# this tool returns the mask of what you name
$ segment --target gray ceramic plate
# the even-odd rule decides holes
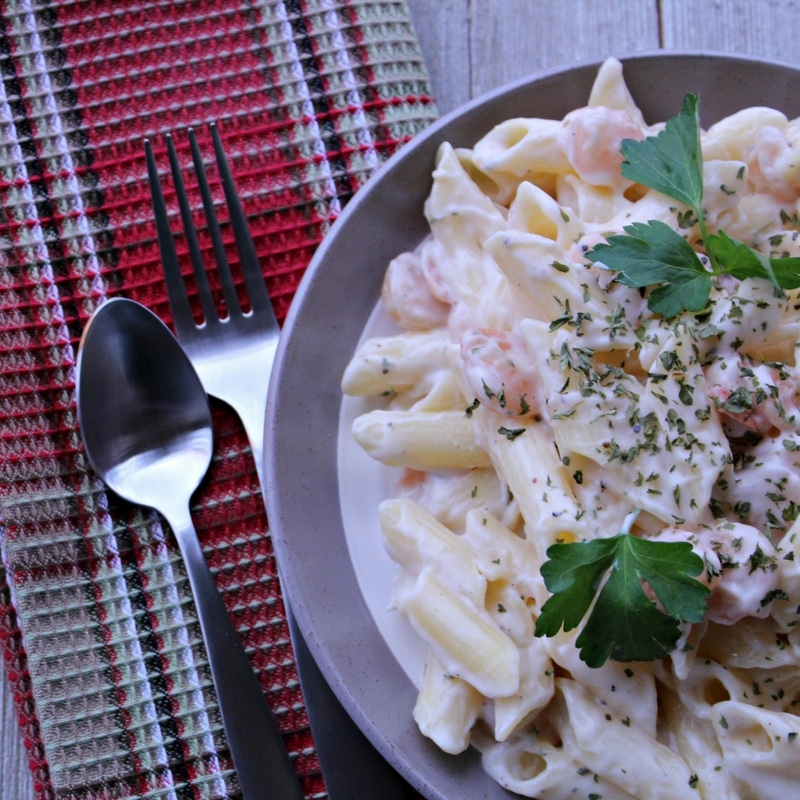
[[[418,733],[411,717],[416,692],[404,652],[394,653],[376,620],[374,598],[365,597],[350,550],[363,542],[367,553],[379,536],[377,529],[349,530],[349,548],[343,518],[352,526],[364,509],[366,521],[374,501],[372,488],[344,474],[346,502],[360,508],[342,510],[338,439],[341,407],[340,379],[378,300],[384,270],[392,257],[415,246],[427,233],[422,211],[437,148],[442,141],[469,147],[498,122],[517,115],[559,118],[586,102],[600,62],[593,62],[542,73],[492,92],[442,119],[398,153],[354,198],[320,247],[302,283],[286,323],[274,371],[267,417],[266,467],[270,520],[285,589],[311,650],[339,699],[378,750],[426,797],[438,800],[481,800],[510,797],[483,773],[475,751],[455,757],[442,754]],[[660,52],[622,57],[626,82],[649,123],[677,114],[686,91],[700,93],[703,126],[746,106],[765,105],[783,110],[791,118],[800,116],[800,68],[726,55]],[[369,555],[361,559],[360,573],[369,562]],[[395,651],[402,640],[389,638]]]

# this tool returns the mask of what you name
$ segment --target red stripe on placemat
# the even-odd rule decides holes
[[[185,130],[196,127],[204,152],[210,153],[207,124],[217,120],[248,212],[265,216],[272,209],[276,219],[266,231],[256,229],[258,252],[271,254],[264,264],[268,275],[274,261],[292,253],[290,268],[302,272],[316,237],[307,234],[309,220],[298,210],[298,191],[271,179],[272,174],[285,179],[287,168],[284,154],[287,120],[275,119],[264,74],[265,68],[247,14],[241,9],[224,9],[201,18],[191,5],[178,3],[162,6],[155,20],[142,10],[120,10],[116,2],[97,3],[95,16],[106,19],[107,35],[99,40],[82,34],[90,21],[75,15],[62,31],[64,47],[72,54],[71,76],[78,95],[82,127],[89,132],[93,174],[98,176],[98,190],[114,185],[115,197],[105,194],[97,212],[108,214],[118,260],[112,266],[121,291],[154,309],[162,318],[170,319],[153,225],[143,152],[144,139],[151,136],[158,161],[165,168],[164,132],[174,131],[183,163],[188,163]],[[249,153],[242,154],[243,169],[239,170],[239,154],[232,152],[236,131],[245,131]],[[277,231],[267,244],[257,236],[271,233]],[[254,181],[260,182],[254,196],[247,189]],[[292,292],[299,280],[297,275],[288,289]]]

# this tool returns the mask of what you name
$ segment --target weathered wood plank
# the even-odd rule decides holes
[[[547,68],[618,54],[657,49],[659,44],[657,6],[649,0],[627,0],[622,14],[618,3],[588,3],[583,0],[560,0],[556,2],[531,2],[527,0],[486,0],[475,5],[470,32],[470,46],[472,54],[472,92],[478,95],[501,84]]]
[[[447,112],[469,100],[502,84],[551,67],[617,54],[659,49],[659,27],[656,4],[648,0],[629,0],[621,13],[619,3],[587,3],[583,0],[560,0],[556,3],[533,0],[408,0],[440,111]]]
[[[704,51],[723,51],[785,61],[794,64],[800,63],[800,49],[797,45],[796,32],[800,23],[800,6],[793,0],[780,0],[740,2],[720,2],[716,0],[663,0],[661,4],[663,45],[667,49],[690,49]]]
[[[408,0],[408,6],[417,32],[420,45],[430,76],[437,105],[442,114],[463,104],[471,98],[470,65],[470,8],[473,4],[472,0]]]
[[[646,0],[590,4],[583,0],[458,0],[408,0],[439,108],[444,113],[499,85],[537,71],[608,55],[664,49],[732,52],[800,64],[800,53],[794,33],[800,26],[800,7],[795,0],[777,0],[728,3],[717,0],[663,0],[659,4]]]

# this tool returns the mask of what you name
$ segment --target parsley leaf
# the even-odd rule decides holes
[[[740,280],[753,277],[766,279],[782,289],[795,289],[800,287],[800,259],[787,257],[777,259],[771,258],[739,241],[730,237],[724,231],[709,236],[709,243],[719,260],[724,263],[726,272]]]
[[[684,238],[665,223],[655,220],[644,223],[634,223],[624,228],[625,235],[612,235],[606,244],[598,244],[586,255],[594,262],[600,262],[608,268],[619,271],[619,280],[626,285],[637,288],[656,285],[649,298],[649,306],[652,311],[667,317],[675,316],[682,310],[699,311],[706,307],[711,290],[712,276],[700,261],[696,252]]]
[[[594,604],[576,641],[582,659],[589,667],[600,668],[609,657],[617,662],[659,660],[673,650],[680,636],[679,622],[700,622],[706,609],[710,588],[693,578],[703,571],[703,562],[688,542],[663,542],[645,539],[623,532],[614,537],[551,546],[547,552],[549,560],[542,565],[541,572],[551,596],[544,605],[535,627],[535,636],[555,636],[562,627],[567,631],[576,628]],[[660,603],[661,608],[645,593],[645,582]]]
[[[702,156],[699,133],[699,97],[688,92],[684,98],[682,109],[679,115],[667,121],[663,130],[654,137],[649,137],[643,141],[624,139],[620,148],[623,156],[622,175],[630,180],[650,187],[697,210],[702,206],[703,187],[702,170]]]
[[[636,288],[652,287],[648,297],[648,307],[654,312],[670,319],[682,311],[699,312],[708,305],[714,276],[729,274],[739,279],[758,278],[770,281],[778,291],[800,288],[800,258],[773,258],[721,232],[709,236],[703,208],[703,160],[700,140],[699,97],[687,92],[679,114],[668,121],[660,132],[641,141],[625,138],[621,145],[623,176],[662,193],[690,207],[689,218],[696,220],[709,264],[705,267],[690,244],[665,223],[653,220],[624,227],[625,234],[637,240],[630,243],[625,235],[610,236],[607,243],[597,245],[586,254],[590,261],[620,272],[620,281]],[[686,213],[678,211],[678,222],[686,218]]]

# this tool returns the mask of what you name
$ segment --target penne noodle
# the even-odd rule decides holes
[[[451,345],[446,334],[437,329],[432,331],[403,333],[395,336],[372,338],[363,344],[348,365],[342,380],[342,389],[345,394],[356,396],[377,396],[415,386],[424,382],[433,373],[448,368],[447,351]]]
[[[513,641],[495,626],[487,614],[470,606],[429,571],[422,571],[414,587],[397,605],[407,615],[414,628],[430,646],[432,651],[448,673],[464,680],[488,698],[506,697],[518,690],[520,677],[519,653]]]
[[[489,456],[476,440],[472,422],[461,412],[450,411],[434,412],[396,412],[378,409],[358,417],[353,424],[353,435],[357,442],[369,455],[385,464],[393,466],[403,466],[418,470],[433,470],[447,468],[485,467],[492,465]]]
[[[483,696],[470,684],[446,671],[430,652],[426,661],[423,679],[413,713],[414,718],[421,732],[435,742],[444,752],[455,754],[463,752],[469,745],[472,729],[476,722],[484,701]]]

